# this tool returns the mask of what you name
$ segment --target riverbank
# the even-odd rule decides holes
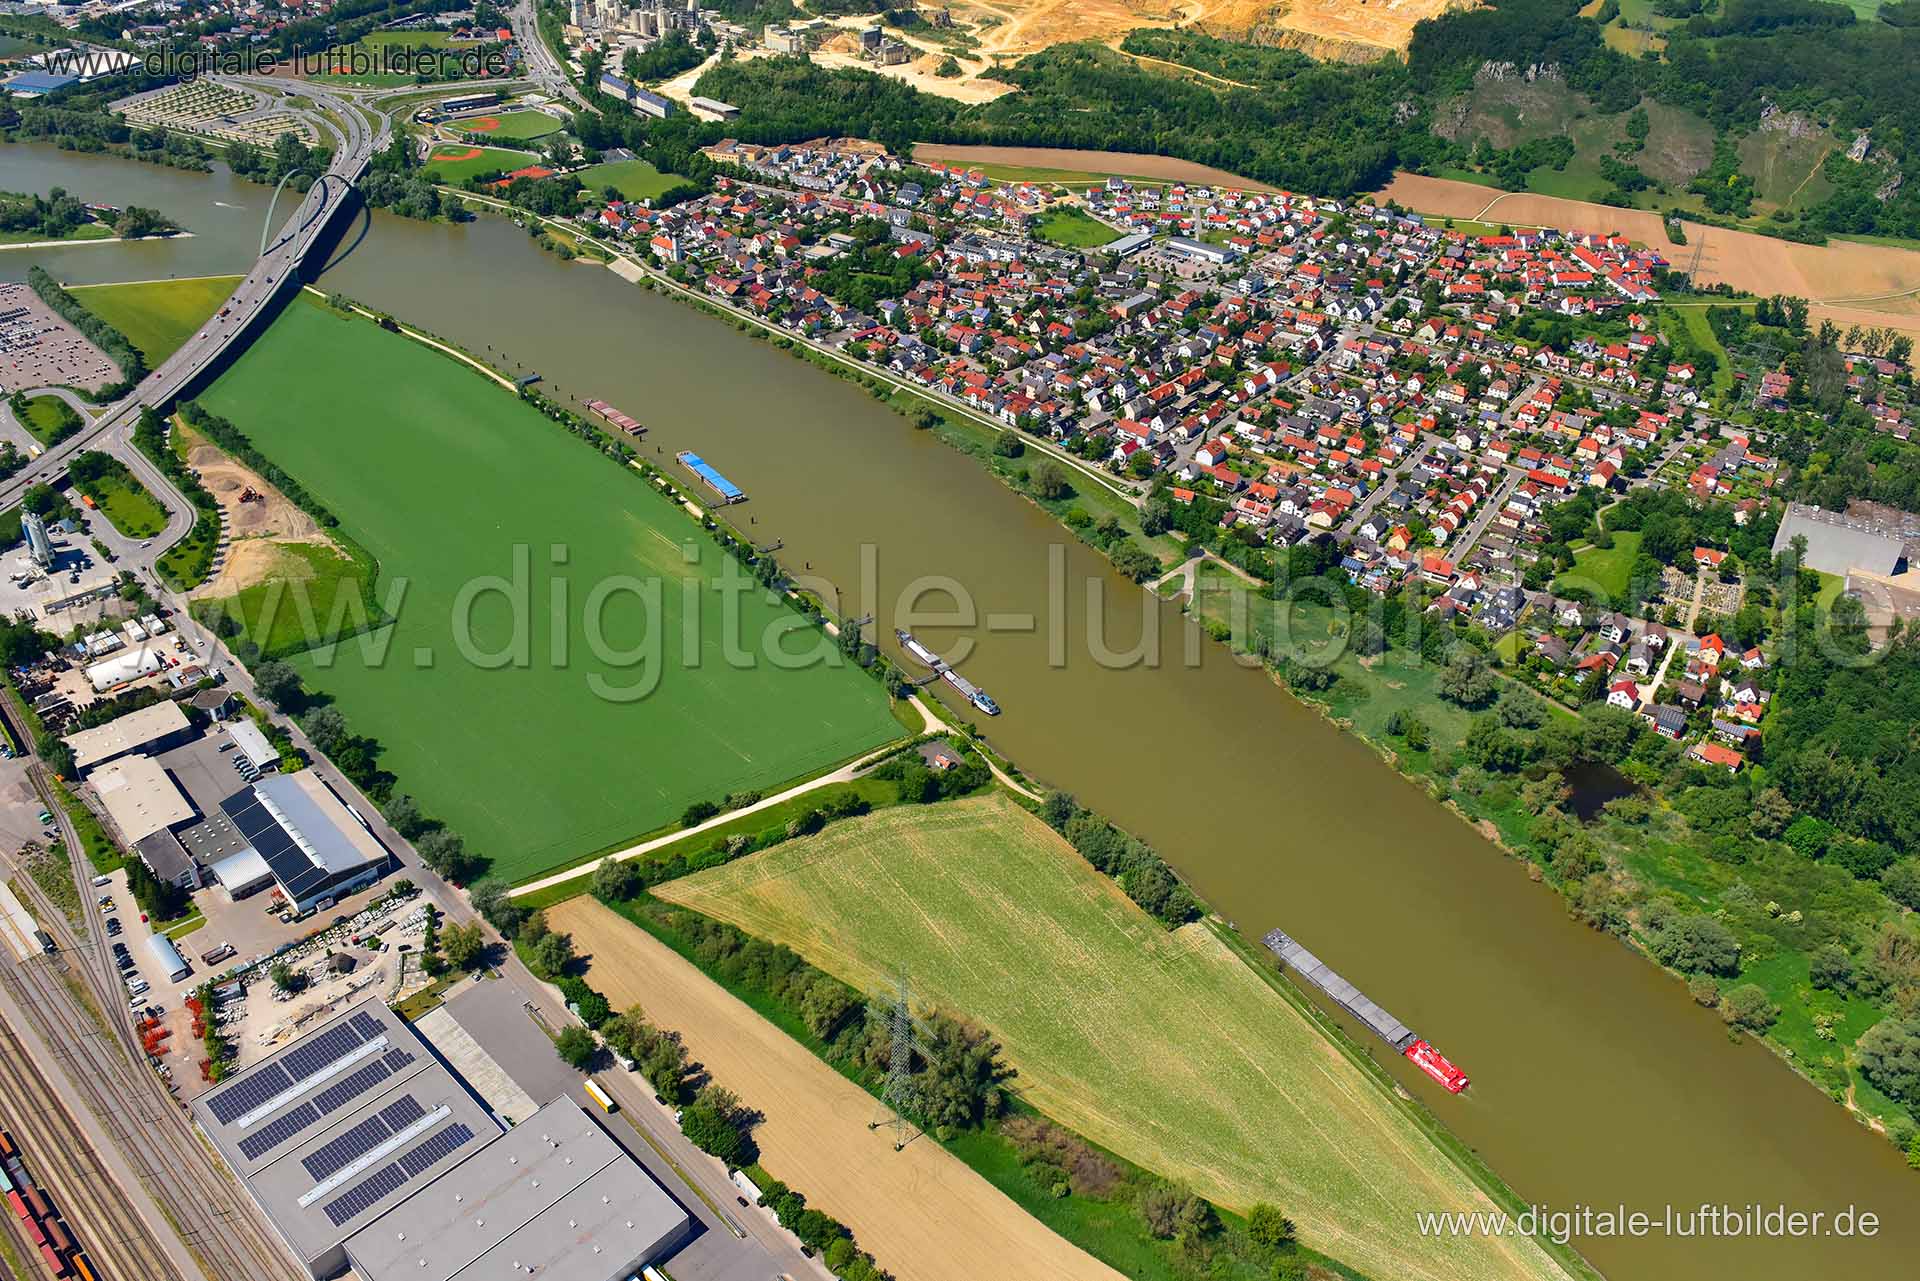
[[[1549,846],[1542,854],[1538,826],[1552,819],[1558,802],[1522,794],[1521,781],[1487,780],[1436,768],[1442,757],[1458,750],[1466,736],[1470,715],[1440,698],[1432,665],[1381,679],[1365,662],[1343,664],[1346,683],[1331,698],[1299,680],[1287,662],[1270,664],[1279,683],[1337,729],[1347,732],[1482,837],[1522,862],[1535,880],[1550,884],[1582,922],[1624,943],[1641,959],[1656,959],[1631,904],[1584,883],[1588,875]],[[837,352],[719,304],[650,270],[649,265],[621,255],[623,280],[648,282],[746,331],[773,337],[774,345],[862,385],[885,403],[893,402],[869,381],[873,371]],[[1600,841],[1616,869],[1649,880],[1647,860],[1632,861],[1626,851],[1633,840],[1663,841],[1662,849],[1684,847],[1688,834],[1674,810],[1655,804],[1652,820],[1634,832],[1615,832],[1613,822],[1585,827],[1585,835]],[[1749,1027],[1796,1075],[1833,1094],[1836,1087],[1812,1074],[1819,1038],[1805,1019],[1787,1019],[1768,1037],[1765,1025]],[[1030,501],[1033,497],[988,446],[1002,433],[991,428],[988,436],[948,433],[942,440],[983,461],[991,474]],[[1443,727],[1432,747],[1411,752],[1389,732],[1395,717],[1402,715]],[[1792,986],[1805,981],[1804,969],[1773,967],[1758,974],[1776,1005],[1793,1009]],[[1867,1005],[1845,1006],[1843,1016],[1822,1033],[1827,1042],[1847,1046],[1864,1031]],[[1726,974],[1710,999],[1702,999],[1697,984],[1691,1000],[1726,1014],[1720,992],[1752,980],[1741,974]],[[1881,1099],[1877,1111],[1848,1107],[1871,1125],[1900,1109]],[[1680,990],[1668,987],[1668,998],[1684,1011],[1689,1005]],[[1234,574],[1229,567],[1207,565],[1204,575]],[[1838,1096],[1857,1098],[1859,1083],[1853,1080]],[[1071,519],[1060,522],[1084,538]],[[1661,974],[1671,977],[1676,972],[1661,965]],[[1764,897],[1786,897],[1779,889]]]
[[[1428,791],[1381,767],[1372,749],[1210,644],[1191,621],[1125,586],[1090,547],[983,469],[956,465],[936,430],[914,431],[847,380],[825,380],[678,301],[530,249],[530,237],[502,219],[427,225],[379,214],[330,257],[320,289],[347,294],[513,372],[537,369],[556,403],[598,398],[643,413],[652,429],[640,450],[669,468],[675,451],[694,448],[754,496],[733,514],[761,542],[784,540],[786,557],[849,618],[871,613],[881,637],[906,624],[1007,707],[989,726],[996,747],[1155,844],[1206,900],[1254,937],[1279,924],[1449,1052],[1475,1079],[1464,1106],[1399,1059],[1381,1057],[1378,1070],[1447,1118],[1449,1128],[1534,1204],[1651,1207],[1728,1201],[1877,1210],[1878,1235],[1814,1239],[1583,1237],[1577,1243],[1602,1271],[1621,1276],[1743,1275],[1755,1281],[1795,1281],[1808,1275],[1905,1279],[1920,1243],[1920,1225],[1898,1211],[1913,1198],[1913,1176],[1886,1143],[1845,1119],[1758,1047],[1732,1045],[1717,1015],[1675,998],[1670,979],[1622,947],[1576,923],[1470,829],[1439,817]],[[200,240],[128,246],[115,256],[49,250],[45,264],[72,281],[244,271],[259,241],[264,191],[224,173],[193,174],[33,146],[9,154],[40,188],[56,185],[191,215]],[[964,587],[975,612],[963,616],[913,594],[935,580]]]
[[[129,244],[150,241],[189,239],[193,237],[193,232],[179,231],[175,232],[135,237],[123,237],[115,235],[99,236],[75,236],[57,239],[22,242],[0,242],[0,251],[11,250],[35,250],[60,249],[85,245]]]

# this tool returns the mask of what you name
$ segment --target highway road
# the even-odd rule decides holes
[[[598,113],[541,38],[535,12],[535,0],[519,0],[512,12],[511,23],[528,72],[544,91],[562,96],[584,110]]]
[[[296,281],[308,257],[348,200],[351,184],[364,174],[373,156],[389,142],[390,126],[383,116],[373,124],[361,107],[317,87],[308,93],[336,113],[350,136],[336,149],[327,171],[315,182],[236,289],[224,310],[128,394],[73,437],[50,449],[0,485],[0,509],[15,504],[29,486],[56,478],[75,454],[103,447],[123,458],[136,453],[128,442],[144,408],[169,405],[269,314],[278,295]]]

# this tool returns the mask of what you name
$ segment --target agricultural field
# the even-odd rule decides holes
[[[763,1169],[805,1192],[808,1202],[846,1223],[881,1266],[919,1281],[1119,1281],[1122,1276],[1056,1235],[936,1142],[913,1142],[896,1153],[890,1131],[872,1131],[873,1098],[657,939],[587,895],[547,909],[552,927],[572,934],[579,952],[591,959],[590,980],[619,1010],[640,1006],[657,1025],[680,1033],[693,1059],[766,1118],[753,1130]],[[873,1195],[881,1186],[911,1189],[912,1196]]]
[[[877,990],[903,965],[923,1000],[984,1023],[1001,1040],[1024,1097],[1033,1107],[1126,1158],[1237,1210],[1265,1200],[1284,1207],[1308,1244],[1371,1276],[1432,1279],[1559,1276],[1556,1264],[1531,1240],[1420,1239],[1405,1228],[1416,1209],[1486,1209],[1490,1203],[1398,1106],[1204,923],[1167,932],[1037,818],[997,793],[941,805],[888,809],[660,887],[655,894],[787,946],[861,990]]]
[[[1176,182],[1231,186],[1246,190],[1275,190],[1269,186],[1214,167],[1171,157],[1109,151],[1046,147],[928,144],[916,144],[912,157],[921,164],[934,161],[980,168],[997,181],[1054,181],[1083,184],[1114,176],[1149,184]]]
[[[475,147],[458,144],[441,144],[434,147],[422,168],[438,174],[443,182],[457,184],[477,175],[494,171],[511,171],[536,162],[538,157],[531,153],[514,150]]]
[[[491,115],[464,118],[447,122],[444,127],[453,132],[463,134],[480,134],[502,140],[523,141],[543,138],[562,130],[563,123],[552,116],[538,110],[520,110]]]
[[[685,181],[680,175],[662,172],[645,159],[635,159],[598,164],[581,171],[576,175],[589,191],[598,192],[610,185],[628,200],[644,200],[656,198]]]
[[[388,625],[295,659],[309,686],[332,698],[355,731],[383,744],[382,767],[510,879],[526,879],[580,854],[675,821],[690,803],[788,782],[898,737],[900,729],[877,682],[826,654],[832,646],[780,600],[754,586],[687,514],[637,474],[594,451],[494,384],[439,353],[307,299],[287,309],[261,339],[200,398],[340,519],[340,531],[376,560]],[[340,387],[379,386],[383,394],[341,413]]]
[[[226,301],[241,278],[237,276],[212,276],[196,278],[70,287],[91,312],[123,334],[141,352],[149,368],[157,368],[191,337]]]
[[[1033,231],[1037,238],[1068,247],[1079,248],[1097,248],[1118,239],[1119,235],[1115,230],[1080,210],[1072,207],[1061,207],[1049,211],[1039,217]]]

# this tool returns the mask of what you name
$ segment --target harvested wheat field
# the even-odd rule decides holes
[[[1282,1207],[1308,1244],[1373,1277],[1441,1281],[1560,1277],[1558,1265],[1531,1239],[1422,1238],[1412,1227],[1416,1210],[1491,1210],[1491,1202],[1389,1096],[1203,923],[1169,932],[1139,909],[1040,820],[998,793],[950,803],[889,809],[654,889],[655,894],[779,942],[864,991],[908,964],[917,992],[935,1006],[981,1021],[1001,1040],[1024,1098],[1042,1112],[1132,1161],[1241,1211],[1263,1200]]]
[[[578,951],[592,959],[591,980],[618,1009],[640,1005],[658,1025],[681,1032],[692,1057],[767,1119],[754,1130],[764,1167],[851,1228],[860,1244],[887,1270],[907,1281],[1122,1281],[1121,1275],[1063,1240],[938,1145],[927,1140],[894,1152],[890,1132],[868,1130],[875,1101],[660,942],[590,897],[582,896],[547,910],[554,928],[572,933]]]
[[[1231,187],[1243,190],[1271,191],[1276,189],[1215,167],[1170,157],[1149,154],[1063,148],[983,145],[957,145],[918,143],[913,148],[913,160],[923,164],[929,161],[1021,171],[1085,174],[1088,181],[1111,175],[1161,182],[1176,182]]]
[[[1670,245],[1661,215],[1653,212],[1621,209],[1531,193],[1509,193],[1471,183],[1400,173],[1377,197],[1427,214],[1515,225],[1618,232],[1663,250],[1679,268],[1691,267],[1698,254],[1697,277],[1705,284],[1722,282],[1761,296],[1781,293],[1833,304],[1857,316],[1851,322],[1911,327],[1914,318],[1905,303],[1920,291],[1920,252],[1902,248],[1837,240],[1823,246],[1799,244],[1753,233],[1685,223],[1687,245]]]

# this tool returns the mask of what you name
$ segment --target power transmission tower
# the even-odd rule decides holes
[[[920,1038],[921,1022],[912,1014],[909,982],[904,967],[896,977],[895,991],[886,1001],[885,1019],[889,1038],[889,1071],[876,1116],[869,1124],[869,1131],[886,1127],[895,1131],[894,1150],[901,1151],[920,1132],[909,1116],[915,1109],[917,1092],[912,1077],[912,1058],[915,1052],[926,1053],[925,1045]]]

